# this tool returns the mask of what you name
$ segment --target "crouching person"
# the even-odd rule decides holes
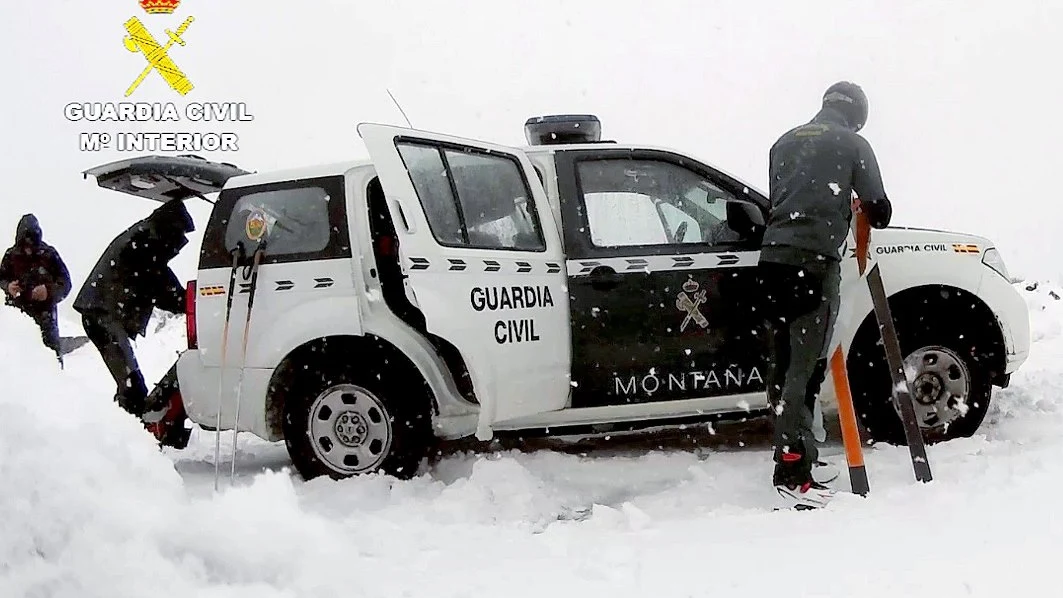
[[[0,284],[5,294],[5,303],[20,310],[35,321],[41,329],[43,344],[56,353],[58,359],[62,365],[62,353],[57,318],[57,305],[64,300],[71,290],[71,282],[68,270],[55,248],[44,242],[42,230],[36,217],[32,214],[26,214],[20,220],[16,229],[15,244],[4,253],[0,267]]]
[[[148,391],[130,342],[145,333],[155,307],[178,315],[186,310],[186,301],[183,286],[168,264],[188,242],[186,234],[194,230],[193,220],[181,200],[172,200],[162,205],[146,218],[138,222],[115,238],[103,253],[76,297],[74,307],[82,316],[85,333],[97,349],[117,386],[115,400],[128,412],[139,417],[144,414]]]

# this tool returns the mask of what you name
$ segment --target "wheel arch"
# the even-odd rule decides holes
[[[929,443],[972,435],[982,423],[991,400],[991,386],[1006,384],[1007,352],[1003,330],[990,306],[972,291],[947,284],[936,283],[913,286],[889,295],[888,299],[902,353],[906,356],[923,347],[938,345],[954,352],[971,367],[969,393],[965,398],[969,409],[962,418],[923,438]],[[875,313],[871,309],[856,328],[846,352],[847,371],[856,414],[869,438],[894,444],[904,444],[904,432],[890,397],[891,382]]]
[[[385,338],[371,334],[359,335],[342,334],[320,337],[304,342],[288,352],[275,369],[267,387],[265,407],[266,428],[273,438],[283,439],[284,397],[295,369],[315,359],[335,359],[339,357],[362,360],[367,366],[376,365],[401,368],[410,375],[417,377],[418,385],[430,400],[432,417],[439,415],[439,401],[424,372],[406,355],[397,347]]]
[[[1001,386],[1005,384],[1007,357],[1004,331],[992,308],[972,290],[950,284],[938,283],[924,283],[899,290],[889,295],[887,300],[899,339],[904,343],[905,327],[922,325],[940,327],[953,331],[960,337],[973,337],[979,348],[974,360],[988,365],[990,380],[996,385]],[[858,325],[851,330],[846,347],[847,359],[851,360],[854,352],[865,339],[875,338],[879,335],[877,318],[868,294],[867,301],[869,305]]]

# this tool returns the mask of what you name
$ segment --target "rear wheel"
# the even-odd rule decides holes
[[[338,479],[380,471],[401,478],[414,477],[431,439],[429,399],[412,381],[389,368],[359,368],[349,364],[326,363],[300,369],[284,399],[284,433],[286,446],[296,468],[305,479],[326,475]]]

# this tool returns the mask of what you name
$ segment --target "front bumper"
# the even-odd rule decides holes
[[[241,383],[239,367],[226,367],[224,381],[220,380],[220,367],[204,367],[199,350],[189,350],[182,353],[177,363],[177,371],[183,403],[189,420],[206,429],[213,430],[218,426],[219,403],[221,407],[221,430],[233,430],[236,413],[237,389],[242,386],[242,391],[239,395],[240,409],[238,430],[250,432],[267,441],[280,440],[271,436],[265,415],[265,402],[268,386],[274,369],[244,368]],[[223,382],[221,388],[219,402],[219,382]]]
[[[1019,369],[1029,356],[1031,341],[1031,327],[1028,305],[1017,289],[1009,282],[987,267],[979,287],[978,295],[994,313],[1002,333],[1006,351],[1006,360],[1005,375],[1010,375]],[[1005,376],[994,382],[999,385],[1008,383],[1010,376]]]

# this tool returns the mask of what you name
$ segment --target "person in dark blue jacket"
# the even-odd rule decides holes
[[[67,268],[56,249],[43,241],[43,233],[37,218],[32,214],[24,214],[17,225],[14,245],[5,252],[0,263],[0,285],[5,295],[5,303],[18,309],[33,319],[41,329],[43,343],[56,353],[57,358],[62,362],[62,354],[57,317],[57,307],[67,296],[71,289],[71,279]]]

